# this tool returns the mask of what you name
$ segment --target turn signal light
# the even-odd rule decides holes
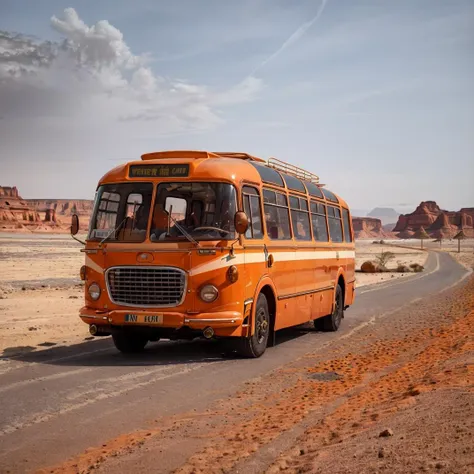
[[[86,271],[87,267],[84,265],[83,265],[80,270],[80,277],[82,281],[85,281],[86,279]]]
[[[227,272],[227,277],[229,281],[229,282],[234,283],[237,281],[239,276],[238,269],[235,265],[231,265],[233,266],[230,266]]]

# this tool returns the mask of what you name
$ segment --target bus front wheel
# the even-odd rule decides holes
[[[262,293],[260,293],[257,300],[255,315],[255,327],[254,334],[249,338],[242,338],[239,342],[238,352],[243,356],[249,358],[257,358],[263,355],[267,347],[269,334],[271,329],[270,324],[270,316],[266,296]]]
[[[137,353],[143,351],[148,341],[148,338],[142,336],[142,335],[124,331],[117,331],[112,334],[113,341],[115,346],[120,352],[125,353]]]
[[[343,294],[342,287],[338,284],[336,288],[334,309],[332,313],[324,317],[320,318],[314,320],[315,329],[322,331],[328,332],[337,331],[340,326],[343,316],[344,307]]]

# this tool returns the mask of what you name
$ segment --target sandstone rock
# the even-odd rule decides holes
[[[394,431],[389,428],[387,429],[386,429],[381,432],[380,431],[379,437],[390,437],[394,435]]]
[[[377,218],[365,217],[353,217],[352,220],[354,232],[356,239],[388,238],[395,236],[390,233],[383,228],[381,220]]]
[[[380,271],[380,270],[379,266],[375,263],[371,261],[365,261],[361,266],[361,271],[364,273],[375,273]]]
[[[413,213],[400,216],[394,230],[399,238],[412,238],[423,228],[430,237],[443,238],[443,239],[450,238],[460,230],[464,229],[470,236],[474,236],[474,208],[463,208],[459,211],[455,212],[442,210],[433,200],[420,203]]]
[[[72,214],[77,213],[80,217],[81,229],[87,230],[93,209],[93,200],[35,200],[30,199],[26,200],[21,197],[16,187],[12,187],[0,186],[0,214],[1,230],[20,232],[36,231],[47,232],[60,230],[67,231],[70,224],[70,218]]]

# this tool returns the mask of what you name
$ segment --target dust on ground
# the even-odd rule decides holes
[[[243,472],[248,473],[343,473],[347,472],[368,473],[446,472],[457,473],[474,472],[474,450],[472,440],[474,427],[474,277],[457,288],[392,312],[346,336],[321,344],[314,352],[248,383],[232,397],[220,400],[208,409],[154,420],[141,431],[121,436],[57,466],[42,471],[56,473],[107,473],[136,471],[138,466],[150,465],[166,453],[173,452],[175,459],[174,472],[182,474]],[[187,448],[172,452],[176,445]]]

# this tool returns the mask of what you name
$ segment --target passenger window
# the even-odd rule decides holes
[[[342,223],[341,218],[336,216],[340,216],[340,210],[335,208],[328,206],[328,215],[329,231],[332,242],[343,242]]]
[[[328,233],[326,219],[326,210],[324,205],[319,203],[311,202],[311,218],[312,222],[314,239],[320,242],[328,242]]]
[[[311,240],[311,236],[309,214],[307,211],[307,202],[305,199],[296,197],[294,196],[290,196],[291,217],[292,221],[293,231],[294,237],[298,240]]]
[[[117,218],[119,210],[119,205],[121,197],[118,193],[104,191],[100,198],[99,206],[94,227],[94,229],[102,230],[103,229],[108,230],[112,230],[118,225]]]
[[[183,221],[186,215],[187,203],[185,199],[173,197],[167,197],[165,201],[165,209],[168,213],[170,212],[173,219],[177,221]]]
[[[344,238],[345,242],[351,242],[353,241],[351,233],[350,220],[349,212],[347,209],[343,209],[343,218],[344,234]]]
[[[291,212],[294,235],[297,240],[311,240],[311,234],[310,229],[309,216],[308,212],[295,210],[292,209]]]
[[[286,240],[291,239],[291,234],[289,220],[289,211],[287,205],[287,199],[285,195],[264,189],[264,209],[266,226],[268,237],[275,240],[280,239]],[[268,199],[272,195],[275,201]]]
[[[243,188],[243,195],[244,211],[247,215],[249,219],[249,227],[245,235],[246,238],[251,239],[262,238],[263,236],[261,212],[260,203],[260,197],[258,191],[254,188],[247,186]]]
[[[139,230],[142,231],[147,229],[148,220],[149,216],[149,205],[143,205],[143,198],[142,194],[136,193],[130,193],[127,199],[126,206],[126,217],[130,218],[126,224],[126,228],[131,231]]]

